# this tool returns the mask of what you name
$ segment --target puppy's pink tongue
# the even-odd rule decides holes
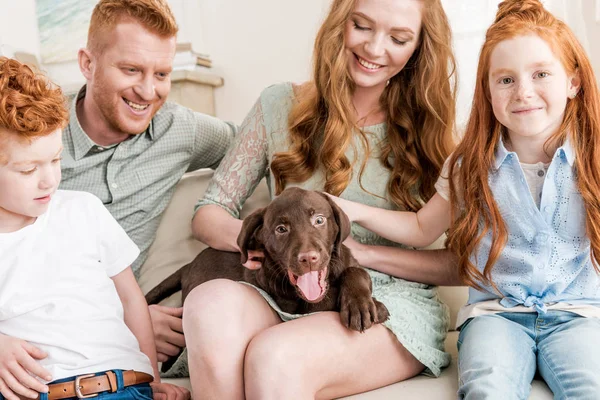
[[[297,281],[297,285],[307,300],[312,301],[317,299],[322,293],[322,289],[319,284],[319,271],[312,271],[298,277]]]

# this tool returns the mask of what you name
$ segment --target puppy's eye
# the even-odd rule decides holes
[[[277,233],[283,234],[288,232],[287,228],[283,225],[278,225],[275,229]]]
[[[321,225],[325,223],[325,217],[321,216],[318,216],[315,220],[315,224],[317,225]]]

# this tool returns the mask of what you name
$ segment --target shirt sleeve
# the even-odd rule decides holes
[[[226,153],[236,134],[237,127],[233,124],[205,114],[194,112],[195,129],[194,146],[192,157],[188,172],[197,170],[203,168],[209,168],[213,169],[217,167]]]
[[[239,212],[245,201],[253,192],[268,170],[268,147],[266,131],[260,98],[252,108],[243,122],[239,133],[224,159],[215,172],[202,199],[197,203],[195,211],[204,206],[210,204],[218,205],[226,210],[235,218],[239,218]]]
[[[96,221],[96,234],[98,250],[100,257],[100,262],[104,267],[109,277],[115,276],[133,263],[140,254],[139,248],[135,244],[98,198],[94,197],[92,204],[92,211]]]

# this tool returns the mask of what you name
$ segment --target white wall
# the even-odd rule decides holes
[[[22,50],[34,54],[39,58],[40,49],[37,22],[35,11],[35,4],[34,0],[0,0],[0,47],[0,54],[12,55],[15,50]]]
[[[314,39],[330,0],[204,0],[201,9],[201,23],[207,50],[213,60],[213,70],[224,78],[226,84],[216,92],[216,114],[221,118],[240,123],[256,100],[262,89],[271,84],[283,81],[303,82],[310,77],[312,50]]]

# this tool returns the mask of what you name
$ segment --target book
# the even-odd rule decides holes
[[[197,52],[193,50],[191,43],[187,42],[182,43],[177,43],[176,52],[173,64],[174,69],[192,69],[196,67],[194,66],[212,67],[212,62],[209,55]]]

